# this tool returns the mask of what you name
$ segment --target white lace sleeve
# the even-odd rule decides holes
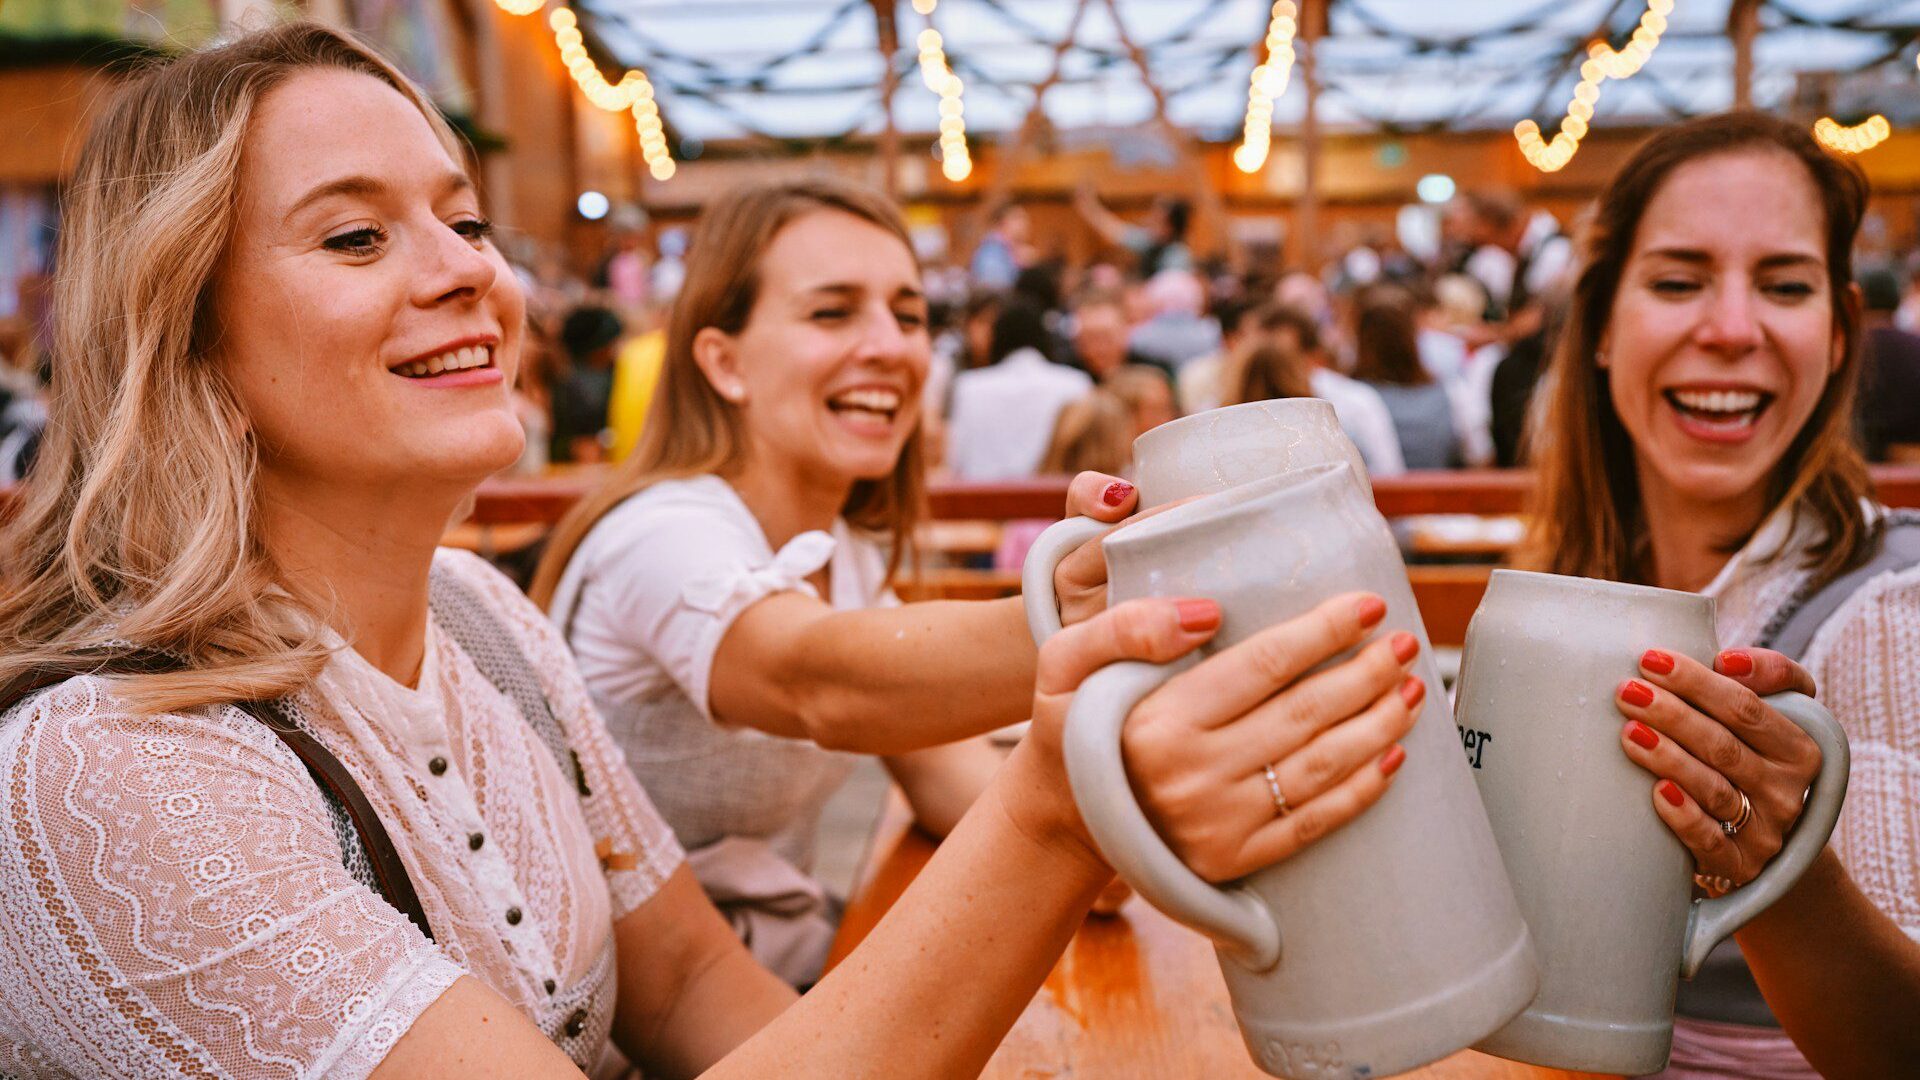
[[[590,794],[579,802],[602,857],[615,921],[644,904],[685,860],[682,848],[612,741],[556,626],[509,579],[471,553],[442,551],[437,564],[460,573],[462,578],[488,598],[530,660],[572,751],[579,756]]]
[[[239,711],[138,717],[120,710],[98,680],[73,679],[20,711],[0,729],[0,770],[4,770],[4,818],[0,822],[0,1064],[25,1075],[135,1078],[365,1076],[461,971],[400,914],[348,874],[324,802],[302,764],[270,733]]]
[[[1820,697],[1848,731],[1852,766],[1847,801],[1833,839],[1837,851],[1861,890],[1911,936],[1920,937],[1920,569],[1881,575],[1860,588],[1823,626],[1808,649],[1807,666],[1816,679]]]

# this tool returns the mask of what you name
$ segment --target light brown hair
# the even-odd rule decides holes
[[[91,672],[130,648],[171,652],[183,670],[121,678],[116,689],[127,705],[148,712],[176,711],[215,702],[275,698],[307,684],[327,662],[321,618],[275,586],[280,576],[253,531],[256,451],[246,419],[210,348],[219,331],[210,303],[212,283],[234,231],[242,155],[250,117],[264,95],[304,68],[344,69],[381,80],[419,109],[456,162],[465,161],[459,139],[418,89],[376,53],[343,33],[309,22],[292,22],[150,68],[123,85],[89,132],[64,197],[55,291],[55,356],[45,440],[18,512],[0,536],[0,694],[45,677]]]
[[[1126,402],[1110,391],[1096,388],[1063,408],[1057,416],[1050,441],[1037,472],[1042,475],[1074,475],[1087,470],[1118,476],[1130,462],[1134,423],[1132,411]]]
[[[1834,323],[1843,343],[1843,364],[1827,381],[1814,411],[1771,474],[1768,505],[1787,505],[1812,518],[1825,535],[1809,552],[1810,565],[1823,580],[1843,571],[1865,555],[1873,538],[1861,505],[1870,492],[1869,476],[1851,432],[1861,320],[1851,288],[1851,250],[1867,201],[1868,184],[1857,168],[1824,152],[1802,126],[1757,112],[1732,112],[1665,128],[1640,146],[1602,192],[1583,240],[1583,264],[1574,287],[1567,323],[1554,351],[1530,425],[1531,452],[1537,475],[1529,508],[1529,531],[1514,558],[1515,565],[1553,573],[1640,582],[1650,576],[1633,443],[1612,406],[1607,370],[1595,361],[1643,211],[1669,176],[1683,164],[1709,156],[1758,149],[1782,153],[1807,169],[1821,200],[1824,217],[1826,266]]]
[[[538,604],[549,604],[569,561],[590,530],[608,511],[658,481],[732,472],[744,464],[746,448],[741,410],[721,396],[695,362],[692,340],[707,326],[735,335],[743,329],[759,296],[761,261],[778,232],[807,214],[823,211],[845,212],[889,231],[912,251],[910,236],[897,208],[882,194],[864,186],[823,175],[747,186],[720,197],[704,211],[686,260],[686,278],[669,314],[665,360],[638,446],[599,489],[581,501],[557,524],[528,591]],[[856,482],[841,513],[850,526],[886,535],[890,541],[889,576],[895,575],[911,550],[913,530],[924,511],[923,435],[916,427],[888,478]]]

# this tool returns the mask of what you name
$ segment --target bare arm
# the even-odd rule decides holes
[[[937,837],[947,837],[991,781],[1005,757],[986,737],[980,737],[886,758],[885,765],[903,791],[918,827]]]
[[[1091,186],[1082,184],[1076,191],[1074,205],[1083,218],[1110,244],[1124,247],[1130,230],[1130,224],[1106,208],[1099,200]]]
[[[1033,685],[1036,653],[1019,600],[919,602],[898,607],[842,611],[804,594],[788,592],[766,597],[743,612],[726,632],[714,657],[709,706],[717,719],[783,736],[808,739],[828,748],[878,754],[899,754],[968,738],[1025,718]],[[1086,545],[1062,561],[1055,579],[1064,621],[1079,621],[1100,610],[1105,602],[1105,563],[1097,544]],[[1067,510],[1115,522],[1133,510],[1138,498],[1128,484],[1115,504],[1105,501],[1114,479],[1086,472],[1073,480]]]

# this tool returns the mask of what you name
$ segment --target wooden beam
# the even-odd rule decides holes
[[[1045,95],[1059,80],[1063,73],[1065,55],[1070,51],[1079,26],[1092,0],[1079,0],[1060,39],[1055,45],[1048,74],[1034,86],[1033,99],[1013,142],[997,155],[993,177],[978,210],[980,216],[990,215],[1009,197],[1018,170],[1029,153],[1045,119],[1043,104]]]
[[[1154,116],[1156,123],[1180,153],[1186,171],[1193,181],[1197,204],[1207,219],[1217,227],[1224,228],[1224,206],[1206,167],[1206,160],[1195,137],[1172,122],[1167,112],[1167,96],[1152,72],[1147,54],[1133,39],[1119,10],[1117,0],[1104,0],[1109,11],[1117,36],[1136,68],[1154,103]]]
[[[1734,57],[1732,74],[1734,107],[1739,109],[1752,108],[1753,51],[1755,39],[1759,30],[1759,9],[1761,0],[1733,0],[1728,16],[1728,34],[1732,41]]]
[[[1317,115],[1319,87],[1317,68],[1317,48],[1326,26],[1326,0],[1301,0],[1298,60],[1304,95],[1301,141],[1303,176],[1294,229],[1295,249],[1302,261],[1300,267],[1310,273],[1318,274],[1322,262],[1319,229],[1320,194],[1319,189],[1319,164],[1321,153],[1321,133]]]
[[[895,113],[895,99],[900,81],[897,66],[899,44],[896,14],[896,0],[870,0],[876,24],[876,36],[883,63],[881,94],[884,125],[880,141],[880,158],[883,171],[883,189],[890,200],[898,200],[900,142]]]

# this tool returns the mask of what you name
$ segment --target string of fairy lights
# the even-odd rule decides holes
[[[1884,115],[1876,114],[1857,125],[1843,126],[1831,117],[1823,117],[1814,124],[1813,131],[1816,140],[1828,149],[1842,154],[1857,155],[1882,143],[1891,136],[1891,125]]]
[[[1298,10],[1293,0],[1276,0],[1272,7],[1265,43],[1268,58],[1252,70],[1241,144],[1233,151],[1233,162],[1243,173],[1256,173],[1264,166],[1270,151],[1274,101],[1286,90],[1295,58],[1294,40],[1298,29]]]
[[[1513,130],[1522,154],[1537,170],[1550,173],[1561,170],[1573,159],[1589,129],[1602,84],[1608,80],[1623,81],[1637,74],[1650,58],[1665,31],[1675,0],[1650,0],[1626,47],[1616,51],[1605,41],[1592,42],[1580,70],[1581,77],[1553,140],[1546,140],[1538,124],[1530,118],[1520,121]]]
[[[564,4],[550,11],[547,22],[562,60],[574,82],[591,104],[610,112],[631,111],[643,157],[652,178],[661,181],[670,180],[678,169],[669,149],[654,89],[644,71],[629,68],[616,83],[609,83],[589,53],[575,12]],[[495,0],[495,4],[510,15],[525,16],[539,12],[547,0]]]
[[[927,25],[917,37],[919,71],[925,85],[939,96],[939,124],[942,174],[950,181],[957,183],[965,180],[972,173],[972,162],[966,139],[963,96],[964,82],[951,68],[944,50],[944,38],[932,24],[932,16],[939,0],[913,0],[914,10],[927,19]]]

